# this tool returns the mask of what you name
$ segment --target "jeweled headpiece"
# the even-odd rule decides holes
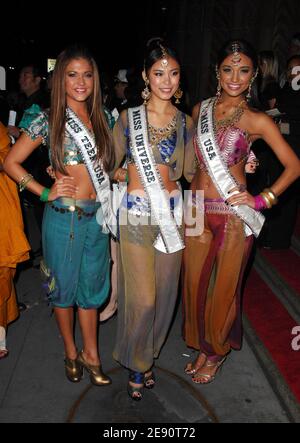
[[[159,44],[160,48],[162,52],[162,57],[161,64],[162,68],[166,68],[168,65],[168,58],[167,60],[168,55],[166,50],[163,45]]]
[[[232,50],[233,54],[232,61],[234,65],[237,65],[241,60],[240,49],[240,45],[237,43],[233,43],[232,46]]]

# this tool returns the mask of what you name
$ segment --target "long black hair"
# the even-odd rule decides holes
[[[220,49],[218,53],[217,60],[217,68],[219,68],[223,61],[230,55],[234,53],[233,49],[235,44],[239,48],[238,51],[243,54],[250,58],[253,64],[253,71],[254,69],[253,75],[256,75],[258,67],[258,57],[257,53],[250,43],[243,39],[231,39],[224,44]],[[252,84],[251,91],[251,97],[248,103],[251,106],[259,109],[261,106],[258,96],[257,75]]]
[[[165,54],[166,54],[176,60],[179,65],[180,65],[179,59],[175,51],[165,43],[163,39],[159,37],[150,39],[147,43],[144,59],[144,68],[146,75],[151,68],[157,61],[162,59]]]

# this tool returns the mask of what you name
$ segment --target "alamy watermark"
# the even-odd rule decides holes
[[[128,193],[113,195],[112,202],[113,200],[112,210],[118,217],[119,226],[129,225],[133,226],[142,225],[147,225],[154,226],[159,224],[165,226],[170,223],[162,207],[156,207],[155,210],[151,210],[150,203],[148,199],[145,195],[141,195],[140,191]],[[171,211],[177,226],[185,225],[185,236],[198,236],[203,233],[204,225],[204,190],[198,190],[194,192],[190,190],[185,190],[183,195],[178,189],[171,192],[164,190],[166,200],[169,202]]]
[[[295,351],[299,351],[300,349],[300,326],[295,326],[292,330],[291,334],[295,336],[291,343],[292,349]]]
[[[4,67],[0,66],[0,90],[6,90],[6,71]]]
[[[294,74],[295,76],[291,83],[293,90],[297,91],[300,90],[300,66],[296,66],[294,67],[293,68],[291,72],[293,76]]]

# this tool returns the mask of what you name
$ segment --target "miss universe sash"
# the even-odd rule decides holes
[[[198,148],[206,165],[208,171],[221,197],[226,201],[228,197],[228,191],[237,186],[237,183],[230,173],[229,169],[222,159],[220,151],[216,141],[213,126],[213,111],[214,99],[208,99],[202,103],[199,116],[197,132],[198,140]],[[245,222],[245,230],[246,236],[253,234],[257,237],[261,231],[265,218],[262,214],[246,205],[232,206],[233,212]],[[231,192],[232,195],[238,191]]]
[[[165,253],[172,253],[184,249],[184,245],[173,216],[171,212],[169,200],[161,182],[161,178],[157,169],[153,154],[149,144],[148,135],[148,130],[146,113],[144,104],[142,106],[128,109],[128,118],[133,158],[145,191],[149,199],[151,206],[151,214],[153,214],[156,222],[159,226],[160,232],[154,243],[154,247],[158,250]]]
[[[97,220],[101,220],[102,230],[105,233],[111,232],[116,237],[117,225],[115,215],[112,209],[111,200],[110,182],[108,176],[104,170],[101,162],[95,162],[97,149],[93,135],[89,132],[74,112],[70,108],[66,108],[66,130],[76,142],[79,148],[88,171],[96,191],[97,197],[97,201],[101,202],[101,206],[97,212]]]

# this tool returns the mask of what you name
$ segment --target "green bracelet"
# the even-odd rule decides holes
[[[128,172],[127,170],[125,178],[125,182],[128,183],[129,181],[129,177]]]
[[[40,196],[40,201],[44,202],[48,202],[48,198],[50,191],[50,189],[45,187],[42,192]]]

